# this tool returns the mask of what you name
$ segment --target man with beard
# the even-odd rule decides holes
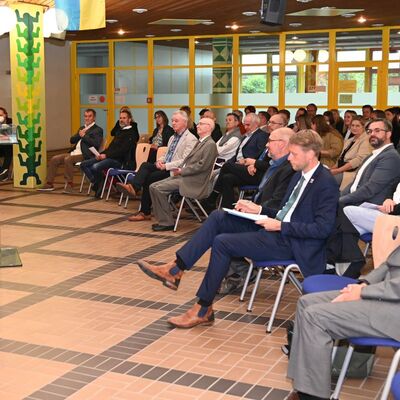
[[[335,235],[330,239],[328,247],[328,263],[333,264],[337,262],[352,262],[343,275],[348,277],[357,278],[360,274],[361,269],[365,262],[364,256],[358,246],[359,233],[344,214],[343,207],[350,205],[360,205],[366,202],[378,205],[382,204],[385,199],[391,196],[393,187],[398,181],[400,177],[400,158],[391,141],[392,126],[389,120],[383,119],[376,119],[369,122],[366,126],[366,131],[369,136],[369,142],[373,149],[372,154],[364,160],[357,173],[353,181],[343,190],[339,199],[339,207]]]

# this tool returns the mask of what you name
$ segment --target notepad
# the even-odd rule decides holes
[[[232,215],[243,218],[255,221],[262,220],[269,218],[267,215],[254,214],[242,212],[232,209],[223,208],[224,211]]]

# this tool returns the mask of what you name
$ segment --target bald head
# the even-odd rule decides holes
[[[287,120],[284,114],[279,113],[279,114],[272,115],[268,123],[268,127],[267,128],[269,133],[271,133],[276,129],[285,127],[287,124]]]
[[[268,155],[274,160],[276,160],[283,157],[289,153],[289,142],[291,138],[295,133],[292,129],[285,127],[273,130],[270,134],[269,139],[267,143],[268,149]]]

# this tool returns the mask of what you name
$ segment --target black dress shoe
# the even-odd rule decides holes
[[[174,225],[166,226],[157,224],[153,224],[155,225],[152,225],[152,230],[157,232],[166,231],[172,231],[174,229]]]

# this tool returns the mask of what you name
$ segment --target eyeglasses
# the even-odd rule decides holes
[[[384,132],[388,132],[388,131],[382,128],[377,128],[373,129],[367,129],[366,132],[368,134],[373,134],[371,133],[377,134],[382,131]]]
[[[205,125],[212,126],[208,123],[204,122],[198,122],[197,125]]]
[[[267,125],[282,125],[284,124],[273,121],[269,121],[268,120]]]
[[[267,143],[275,142],[280,141],[284,141],[281,139],[272,139],[268,138]]]

